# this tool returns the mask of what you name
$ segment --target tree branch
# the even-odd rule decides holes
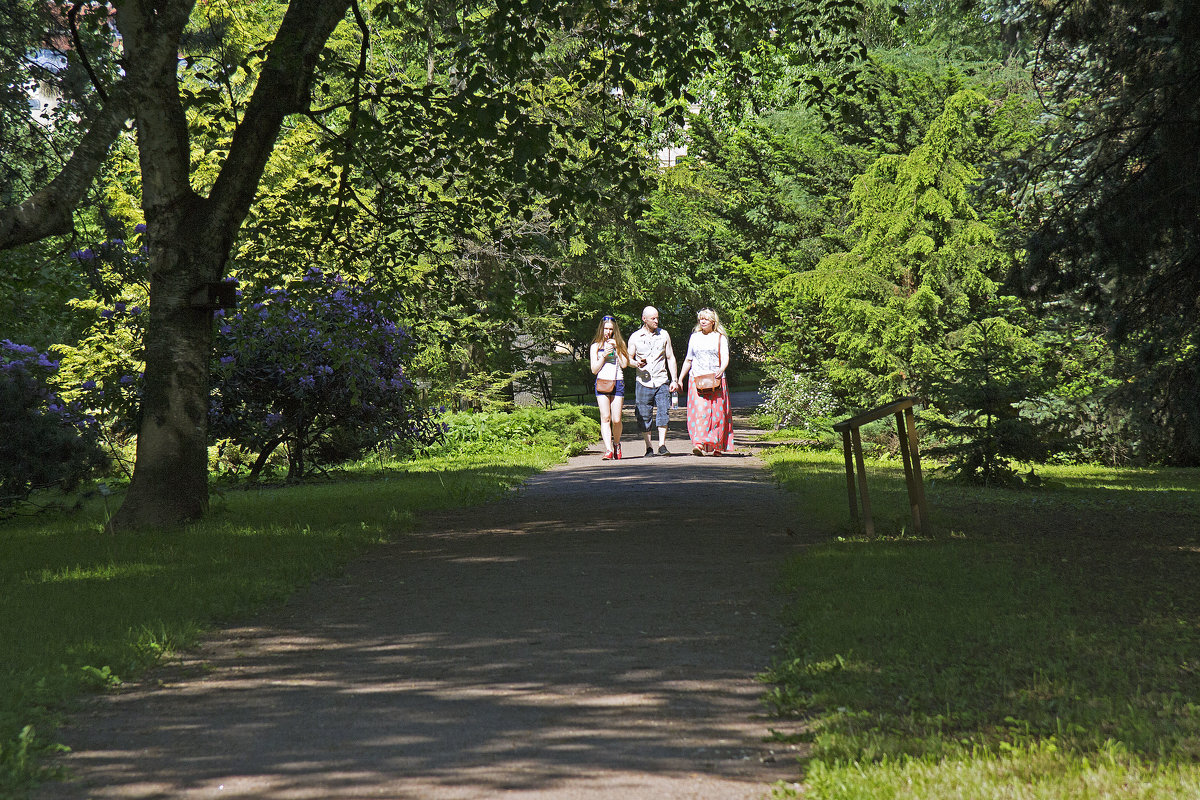
[[[289,115],[306,111],[310,103],[309,91],[317,61],[326,41],[346,13],[351,0],[292,0],[269,51],[245,114],[232,139],[228,156],[209,195],[210,222],[213,235],[231,243],[254,198],[263,170],[272,151],[283,121]]]
[[[77,21],[78,14],[83,5],[79,3],[75,3],[70,9],[67,17],[74,47],[80,58],[81,62],[102,102],[107,102],[107,94],[102,84],[93,69],[79,33]]]
[[[98,112],[87,131],[54,179],[21,203],[0,209],[0,251],[70,232],[73,211],[85,196],[110,147],[131,115],[130,98],[123,81],[110,94],[110,99]]]

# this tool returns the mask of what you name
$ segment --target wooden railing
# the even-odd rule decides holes
[[[869,536],[874,536],[874,530],[859,429],[864,424],[895,414],[913,523],[914,532],[919,533],[930,524],[921,471],[917,432],[912,408],[917,398],[906,397],[834,424],[833,429],[842,434],[851,518],[856,528],[859,523],[859,499],[861,500],[864,531]],[[856,498],[855,475],[856,469],[858,478],[858,498]]]

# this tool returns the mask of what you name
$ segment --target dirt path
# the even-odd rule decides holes
[[[318,583],[251,625],[221,632],[178,665],[158,670],[146,683],[100,698],[62,732],[74,752],[62,760],[79,780],[44,786],[40,798],[382,798],[430,800],[501,797],[522,800],[762,798],[773,781],[796,778],[795,751],[762,741],[769,729],[754,676],[769,662],[779,630],[770,589],[781,561],[799,545],[785,531],[798,517],[741,439],[737,457],[701,458],[687,455],[682,416],[671,424],[672,457],[641,458],[643,447],[626,434],[624,461],[601,463],[598,448],[530,480],[518,493],[486,506],[443,515],[356,563],[340,579]]]

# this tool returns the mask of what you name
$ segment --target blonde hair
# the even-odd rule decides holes
[[[604,340],[604,326],[606,322],[612,322],[613,326],[613,338],[618,356],[628,361],[629,357],[627,347],[615,318],[611,316],[606,316],[601,319],[591,344],[603,344]]]
[[[701,309],[697,313],[697,319],[704,318],[711,320],[715,331],[723,335],[729,336],[724,328],[716,311],[711,308],[706,307]],[[699,332],[701,329],[699,323],[693,328],[693,332]]]

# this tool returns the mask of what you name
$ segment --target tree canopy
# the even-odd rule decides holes
[[[129,0],[111,10],[96,2],[14,7],[0,29],[5,89],[0,95],[0,140],[11,155],[0,174],[0,302],[36,310],[5,316],[0,334],[63,357],[52,381],[71,399],[90,381],[96,410],[114,435],[136,431],[136,464],[117,527],[171,524],[205,511],[215,374],[222,373],[213,318],[250,319],[227,306],[233,280],[251,297],[292,296],[314,265],[387,298],[378,327],[412,337],[401,370],[425,403],[487,404],[537,374],[548,397],[547,365],[565,345],[580,350],[602,313],[635,327],[643,304],[657,304],[668,329],[682,332],[700,305],[719,307],[734,338],[735,372],[772,376],[784,386],[821,387],[819,408],[858,409],[902,391],[943,395],[981,327],[1004,332],[1035,391],[1011,406],[1023,418],[1065,417],[1089,454],[1123,427],[1139,432],[1128,457],[1194,463],[1200,456],[1195,262],[1195,11],[1182,2],[939,3],[624,0],[601,4],[533,0],[439,3],[292,0],[286,4]],[[35,80],[58,94],[53,106],[31,114],[26,95]],[[654,152],[684,146],[689,154],[668,166]],[[249,399],[221,395],[225,410]],[[261,456],[271,436],[247,444]]]

